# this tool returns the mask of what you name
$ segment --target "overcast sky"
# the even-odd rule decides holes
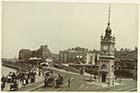
[[[100,49],[100,37],[102,33],[105,34],[105,30],[107,26],[108,14],[108,10],[109,4],[82,3],[54,3],[40,2],[32,3],[34,2],[22,3],[24,2],[16,3],[12,2],[2,3],[2,57],[13,57],[18,54],[19,50],[24,48],[33,49],[37,49],[41,46],[39,45],[43,45],[47,44],[51,52],[55,53],[59,53],[60,50],[65,50],[69,48],[73,48],[78,46],[91,49]],[[115,47],[118,49],[123,48],[127,48],[134,49],[135,45],[136,47],[138,43],[137,37],[138,39],[138,6],[134,4],[112,4],[111,7],[111,22],[112,34],[115,34],[116,39],[116,43]]]

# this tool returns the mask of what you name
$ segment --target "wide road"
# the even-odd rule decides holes
[[[113,86],[109,88],[101,86],[101,84],[99,85],[91,83],[88,81],[86,80],[90,78],[89,77],[80,75],[78,74],[73,74],[69,72],[56,70],[53,72],[58,73],[60,73],[63,77],[64,75],[64,80],[65,84],[60,88],[48,87],[43,87],[43,85],[42,83],[42,87],[40,87],[32,91],[137,91],[136,84],[136,82],[134,80],[130,79],[122,79],[122,80],[121,84],[114,86]],[[68,85],[68,82],[67,82],[69,77],[71,77],[71,86],[69,89]]]
[[[80,85],[86,83],[86,81],[84,81],[84,77],[78,74],[73,74],[69,72],[61,71],[58,70],[57,72],[55,69],[54,73],[60,73],[64,78],[64,84],[61,88],[47,87],[43,87],[43,84],[42,87],[39,88],[34,91],[67,91],[71,90],[69,91],[76,90],[80,89],[79,85],[80,86],[82,86]],[[71,79],[71,86],[72,87],[68,88],[68,80],[69,76]],[[79,81],[80,80],[80,82],[76,82]]]

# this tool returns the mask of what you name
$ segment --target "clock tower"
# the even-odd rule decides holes
[[[115,84],[114,83],[114,59],[115,61],[114,54],[115,38],[116,37],[113,37],[111,32],[112,32],[110,25],[110,11],[111,7],[109,5],[109,10],[108,21],[107,28],[105,29],[105,33],[104,37],[103,35],[101,36],[100,47],[101,55],[100,53],[99,68],[99,78],[100,82],[103,82],[108,84],[109,85]]]

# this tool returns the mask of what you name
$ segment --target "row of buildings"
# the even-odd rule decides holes
[[[96,65],[99,60],[99,56],[101,53],[100,51],[93,49],[94,50],[89,50],[86,48],[77,47],[75,48],[68,49],[66,50],[60,51],[57,57],[57,61],[60,63],[64,63],[77,64],[89,64]],[[138,51],[136,46],[134,50],[132,50],[125,48],[123,49],[122,47],[120,50],[116,50],[115,48],[114,52],[115,60],[115,65],[118,67],[120,67],[120,61],[125,60],[122,62],[121,63],[125,64],[122,66],[127,67],[131,67],[132,65],[132,64],[136,66],[137,60],[137,55]]]
[[[61,51],[59,53],[59,62],[62,63],[78,64],[91,64],[95,65],[97,62],[98,58],[98,54],[99,52],[95,50],[88,50],[87,48],[83,48],[77,47],[76,48],[72,48],[67,50]]]
[[[19,52],[19,59],[22,60],[28,60],[32,58],[41,58],[43,60],[47,60],[45,59],[49,58],[53,59],[56,62],[60,63],[77,64],[86,64],[97,65],[99,60],[99,57],[101,53],[100,51],[93,49],[94,50],[90,50],[86,48],[77,47],[68,49],[67,50],[59,51],[59,54],[50,53],[52,52],[49,50],[47,45],[41,45],[39,49],[35,50],[25,49],[21,49]],[[138,51],[136,46],[134,50],[126,49],[128,48],[117,50],[115,49],[114,55],[115,57],[115,67],[117,68],[121,67],[126,68],[136,68],[137,66],[137,55]]]
[[[131,68],[129,69],[133,68],[137,68],[137,64],[138,50],[136,46],[134,50],[126,49],[128,48],[122,49],[119,50],[121,51],[115,51],[115,60],[116,62],[115,61],[116,68],[120,67],[127,68]]]

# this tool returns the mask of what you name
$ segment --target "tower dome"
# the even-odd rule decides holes
[[[105,31],[107,32],[105,33],[110,32],[111,34],[112,29],[111,31],[110,23],[108,23],[108,25]]]
[[[108,23],[108,25],[105,31],[106,32],[105,37],[110,38],[111,36],[111,30],[112,32],[110,25],[110,23]]]

